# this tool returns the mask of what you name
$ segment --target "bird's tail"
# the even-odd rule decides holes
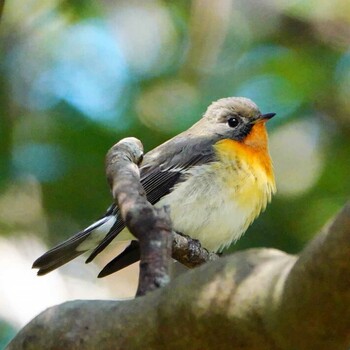
[[[77,233],[73,236],[65,241],[59,244],[38,258],[33,264],[33,268],[40,269],[37,273],[39,275],[44,275],[65,264],[83,253],[96,247],[108,233],[116,222],[116,219],[114,215],[110,215],[102,218],[84,230]]]

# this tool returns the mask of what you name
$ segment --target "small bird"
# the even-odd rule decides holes
[[[146,192],[149,202],[157,207],[169,206],[173,229],[200,241],[203,246],[210,251],[220,251],[239,239],[253,221],[266,207],[276,189],[272,164],[268,149],[268,138],[265,124],[275,113],[262,114],[255,103],[249,99],[241,97],[227,97],[214,102],[210,105],[201,119],[190,128],[145,154],[140,167],[141,182]],[[139,260],[140,256],[138,243],[128,231],[120,217],[118,206],[112,204],[104,216],[93,224],[45,253],[34,262],[33,267],[39,269],[38,275],[44,275],[86,252],[91,252],[86,262],[90,262],[113,241],[130,241],[129,246],[100,272],[99,278],[115,272]]]

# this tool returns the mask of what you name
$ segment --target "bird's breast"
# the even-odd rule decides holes
[[[189,171],[187,179],[175,186],[172,192],[163,198],[156,206],[169,205],[171,218],[175,230],[181,232],[199,240],[208,249],[214,251],[220,250],[239,238],[269,201],[274,190],[274,182],[261,163],[255,161],[251,162],[250,158],[244,157],[240,154],[226,149],[227,153],[218,151],[218,161],[208,164],[194,167]]]

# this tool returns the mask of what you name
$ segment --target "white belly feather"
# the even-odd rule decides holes
[[[235,241],[243,234],[251,223],[266,205],[271,198],[271,194],[274,190],[274,185],[270,183],[262,169],[255,169],[254,176],[250,168],[240,165],[238,169],[229,164],[224,171],[220,172],[222,177],[214,176],[213,169],[210,165],[197,166],[191,171],[188,180],[177,185],[171,193],[161,199],[156,206],[169,205],[174,230],[199,240],[204,247],[211,251],[221,250]]]

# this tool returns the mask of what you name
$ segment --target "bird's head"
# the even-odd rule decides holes
[[[205,124],[205,129],[210,131],[216,140],[225,139],[229,139],[250,145],[262,146],[266,145],[267,141],[265,122],[272,118],[276,113],[272,113],[262,114],[256,104],[248,98],[240,97],[231,97],[220,99],[212,103],[208,108],[200,122],[200,124]]]

